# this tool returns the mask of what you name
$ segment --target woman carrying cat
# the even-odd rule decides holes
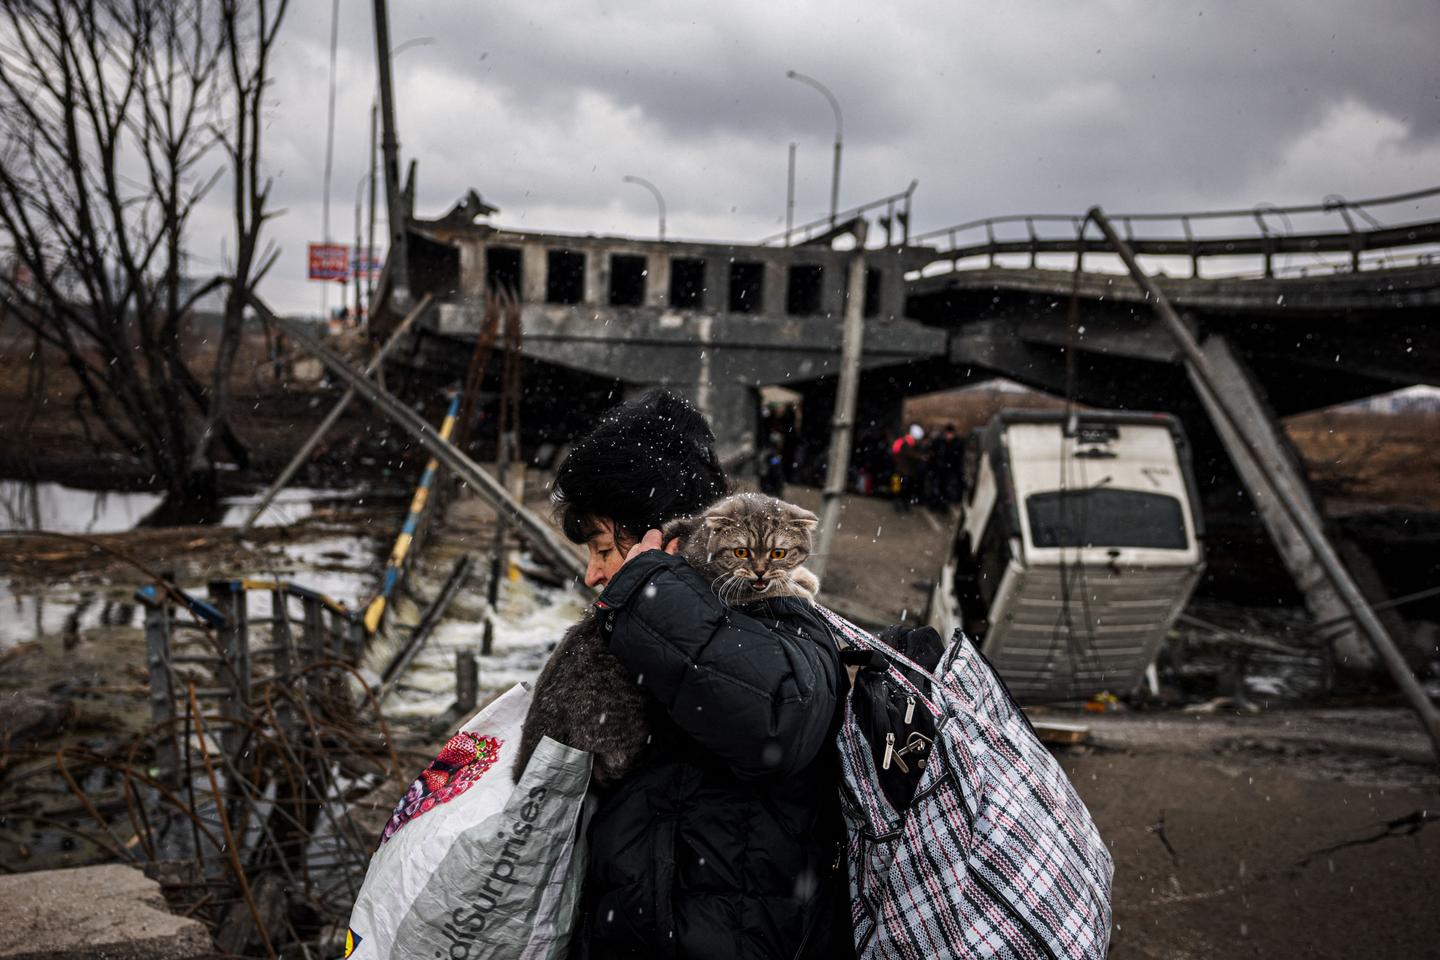
[[[686,401],[667,391],[655,391],[615,409],[575,445],[557,475],[553,493],[567,536],[590,550],[586,584],[604,588],[591,613],[593,633],[608,649],[610,668],[597,667],[580,655],[562,657],[572,637],[564,642],[538,684],[560,692],[555,703],[620,703],[594,717],[592,733],[616,722],[612,743],[596,751],[598,809],[590,823],[588,872],[572,956],[586,960],[638,956],[759,960],[853,956],[847,886],[838,855],[844,831],[838,804],[839,771],[832,746],[846,684],[833,639],[805,595],[814,584],[775,537],[812,521],[768,504],[731,499],[709,529],[737,540],[724,546],[736,563],[707,577],[677,554],[677,541],[662,549],[660,529],[670,521],[699,514],[724,496],[725,482],[707,423]],[[749,536],[732,526],[758,522],[763,513],[770,526]],[[738,552],[765,551],[762,564]]]

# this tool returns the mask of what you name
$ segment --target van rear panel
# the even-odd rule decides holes
[[[983,646],[986,655],[1019,699],[1033,701],[1076,699],[1104,691],[1125,692],[1138,686],[1170,627],[1183,609],[1201,574],[1201,566],[1121,568],[1118,574],[1106,566],[1083,566],[1026,568],[1012,560],[992,606],[990,624]]]
[[[989,425],[981,476],[959,528],[956,558],[940,578],[953,603],[932,602],[931,621],[945,626],[965,619],[984,631],[983,650],[1019,699],[1033,701],[1082,698],[1103,691],[1124,693],[1137,687],[1197,584],[1204,567],[1201,526],[1183,433],[1174,418],[1161,414],[1106,412],[1079,414],[1067,435],[1065,418],[1057,413],[1003,412]],[[1007,538],[979,536],[1002,519]],[[967,595],[964,612],[957,600]]]

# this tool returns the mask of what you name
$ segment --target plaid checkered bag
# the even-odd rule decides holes
[[[994,957],[1050,960],[1105,957],[1111,924],[1110,898],[1113,862],[1084,803],[980,651],[958,631],[933,675],[838,615],[820,608],[843,644],[883,653],[893,664],[887,675],[904,686],[937,718],[937,734],[912,803],[904,810],[893,809],[880,788],[872,746],[861,733],[849,702],[838,740],[843,774],[842,797],[848,832],[847,860],[857,953],[862,960]],[[893,666],[897,662],[931,680],[928,698]]]

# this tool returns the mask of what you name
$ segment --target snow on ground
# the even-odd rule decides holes
[[[144,616],[138,606],[112,594],[82,593],[71,590],[53,590],[41,595],[30,593],[15,593],[7,580],[0,578],[0,653],[22,642],[46,636],[58,636],[70,630],[79,633],[101,626],[140,626]]]
[[[52,482],[33,483],[19,480],[0,480],[0,528],[35,530],[80,534],[114,533],[131,529],[164,499],[160,494],[141,492],[96,491],[79,489]]]
[[[288,488],[281,490],[253,524],[258,527],[282,526],[290,524],[309,516],[314,510],[316,503],[329,500],[353,501],[364,496],[363,490],[349,490],[302,488]],[[260,494],[228,498],[224,501],[227,509],[222,521],[223,526],[240,526],[260,501]]]
[[[543,586],[524,578],[506,581],[502,586],[492,654],[479,656],[481,702],[516,683],[534,681],[554,645],[581,614],[587,599],[577,592]],[[479,653],[484,633],[483,621],[451,617],[437,628],[386,703],[386,714],[403,717],[432,716],[445,710],[454,700],[456,655],[466,649]]]
[[[269,550],[257,550],[246,568],[226,567],[180,574],[179,587],[201,599],[208,593],[205,574],[284,579],[356,608],[370,601],[399,519],[399,508],[386,508],[382,522],[373,529],[347,516],[325,514],[297,524],[314,513],[317,504],[334,500],[355,501],[354,492],[300,488],[285,491],[259,521],[260,526],[295,525],[291,539],[272,541]],[[20,643],[65,634],[80,636],[99,627],[142,627],[144,612],[133,600],[133,590],[146,579],[138,573],[107,582],[79,586],[15,580],[0,576],[0,653]],[[57,484],[0,481],[0,527],[82,534],[118,533],[132,530],[162,499],[156,494],[80,490]],[[227,499],[226,525],[237,524],[250,512],[258,497]],[[272,597],[263,591],[252,591],[248,599],[251,618],[269,617]]]

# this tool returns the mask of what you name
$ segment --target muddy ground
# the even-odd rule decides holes
[[[1183,708],[1099,715],[1051,708],[1049,714],[1090,726],[1088,743],[1057,754],[1098,821],[1116,861],[1114,958],[1440,956],[1433,930],[1435,879],[1440,876],[1440,775],[1416,724],[1383,687],[1359,700],[1317,700],[1315,684],[1266,697],[1276,678],[1265,675],[1247,700],[1263,712],[1237,712],[1234,675],[1224,687],[1225,650],[1189,662]],[[377,426],[368,409],[357,404],[302,481],[313,486],[371,484],[373,504],[325,501],[298,522],[262,529],[244,541],[213,525],[107,534],[92,545],[34,537],[8,541],[0,551],[0,575],[19,593],[99,598],[71,625],[24,607],[44,628],[39,639],[0,642],[0,697],[19,691],[67,691],[74,710],[68,722],[39,746],[110,741],[142,727],[146,711],[141,633],[134,617],[117,627],[95,613],[96,605],[121,604],[149,576],[134,563],[201,585],[207,577],[295,570],[333,582],[348,603],[362,601],[375,582],[420,462],[409,442]],[[1432,418],[1325,413],[1287,423],[1332,513],[1379,526],[1418,572],[1437,560],[1429,545],[1440,509],[1440,425]],[[918,618],[946,544],[949,516],[920,510],[900,515],[885,499],[849,498],[824,587],[837,604],[865,619]],[[64,389],[38,403],[23,378],[21,358],[7,348],[0,357],[0,425],[9,440],[0,456],[0,474],[123,487],[145,483],[143,471],[92,448],[78,431]],[[252,351],[237,411],[237,428],[251,444],[256,470],[225,477],[228,486],[246,490],[279,466],[338,392],[298,379],[277,392]],[[537,671],[549,642],[583,598],[558,598],[509,570],[501,604],[510,629],[482,665],[481,687],[493,691]],[[407,746],[428,749],[436,734],[426,717],[443,709],[453,694],[454,653],[478,642],[479,575],[395,699]],[[412,620],[460,551],[485,552],[492,518],[482,505],[457,497],[396,612]],[[1284,612],[1228,607],[1212,614],[1258,631],[1283,629]],[[1248,669],[1295,679],[1301,667],[1252,660]],[[526,499],[544,505],[545,475],[531,474]],[[819,504],[818,490],[792,487],[786,495],[812,508]],[[34,869],[9,846],[0,870]],[[1004,398],[975,402],[976,418]],[[62,850],[75,863],[87,853]]]
[[[1061,751],[1060,759],[1094,816],[1115,860],[1113,959],[1196,960],[1242,957],[1415,958],[1440,956],[1440,943],[1434,935],[1434,881],[1440,874],[1440,776],[1415,719],[1401,711],[1303,710],[1240,718],[1181,714],[1090,717],[1090,745]]]

